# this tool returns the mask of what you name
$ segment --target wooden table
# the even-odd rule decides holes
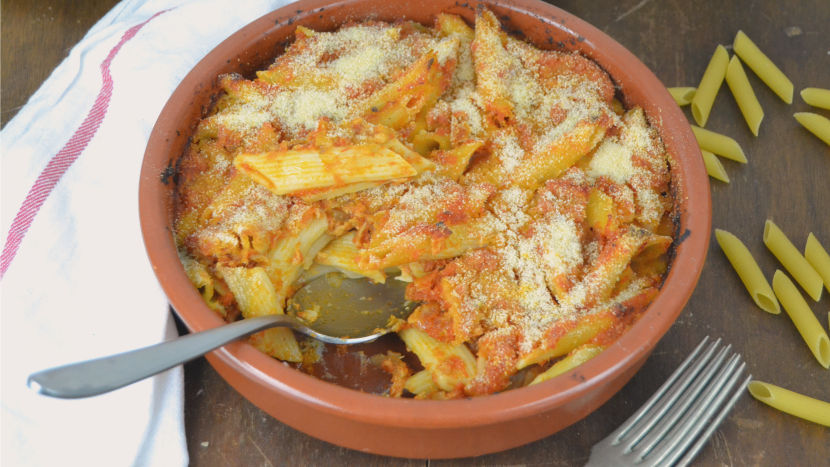
[[[830,88],[830,1],[806,0],[795,6],[772,0],[735,2],[662,0],[572,1],[552,2],[599,28],[631,50],[668,86],[696,86],[717,44],[730,44],[739,29],[744,30],[794,82],[796,94],[793,105],[785,105],[750,71],[748,77],[766,113],[758,139],[752,136],[725,84],[716,101],[707,128],[735,137],[745,150],[750,163],[745,165],[723,160],[732,184],[712,180],[713,226],[732,232],[744,241],[769,279],[780,265],[762,243],[763,221],[773,219],[800,249],[812,231],[825,246],[830,248],[830,149],[798,125],[791,115],[798,111],[813,111],[830,117],[830,111],[808,108],[796,93],[805,86]],[[513,450],[476,458],[432,461],[386,458],[344,449],[313,438],[280,423],[241,397],[202,358],[185,366],[185,413],[188,448],[193,466],[361,465],[406,466],[577,466],[586,462],[591,447],[632,414],[655,390],[704,336],[722,337],[745,356],[750,372],[758,379],[825,400],[830,400],[830,373],[819,366],[787,316],[766,314],[756,307],[713,238],[701,279],[683,314],[661,342],[643,368],[620,393],[587,418],[550,437]],[[73,2],[4,0],[2,6],[2,124],[6,123],[90,27],[115,4],[114,0],[86,1],[82,8]],[[697,466],[818,466],[830,463],[830,429],[777,412],[746,395],[696,459]],[[809,302],[822,325],[827,327],[830,294],[826,293],[819,303]]]

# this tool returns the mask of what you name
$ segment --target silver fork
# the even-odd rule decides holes
[[[723,420],[743,393],[743,389],[751,379],[751,375],[738,383],[745,366],[739,354],[730,355],[731,345],[720,348],[720,338],[703,350],[709,339],[708,335],[647,403],[614,432],[593,447],[587,467],[623,467],[628,466],[649,467],[681,467],[689,464]],[[728,401],[720,408],[728,396]]]

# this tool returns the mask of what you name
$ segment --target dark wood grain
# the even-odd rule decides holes
[[[63,59],[67,57],[72,47],[83,38],[87,31],[116,4],[119,0],[87,0],[72,2],[57,0],[4,0],[1,5],[0,26],[2,33],[0,80],[0,126],[4,126],[28,100]]]
[[[812,111],[830,117],[830,112],[809,108],[796,93],[807,86],[830,88],[830,1],[810,0],[788,5],[772,0],[734,2],[663,0],[583,1],[574,0],[552,2],[601,29],[631,50],[668,86],[696,86],[717,44],[729,45],[740,28],[794,81],[796,92],[793,105],[785,105],[751,71],[747,74],[766,114],[759,137],[753,138],[725,84],[716,100],[707,128],[733,137],[742,145],[750,162],[745,165],[723,160],[732,184],[712,180],[713,226],[732,232],[744,241],[769,279],[780,265],[761,242],[764,220],[772,218],[801,250],[810,231],[826,246],[830,246],[830,149],[795,122],[793,112]],[[562,432],[523,447],[478,458],[437,461],[404,460],[369,455],[320,442],[275,420],[238,395],[202,358],[185,366],[185,414],[188,446],[193,466],[365,465],[508,466],[577,466],[585,463],[592,445],[607,435],[641,405],[705,335],[723,338],[743,354],[754,377],[824,400],[830,400],[830,372],[820,367],[785,314],[771,316],[756,307],[713,238],[704,271],[689,304],[640,372],[624,389],[593,414]],[[88,29],[116,2],[112,0],[77,2],[4,0],[2,6],[2,124],[8,121]],[[830,429],[786,415],[745,396],[693,464],[703,466],[732,466],[827,465],[830,458]],[[827,328],[830,296],[826,293],[819,303],[809,302],[821,324]]]

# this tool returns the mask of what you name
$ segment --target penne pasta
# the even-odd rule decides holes
[[[806,244],[804,256],[807,261],[816,271],[822,279],[826,287],[830,292],[830,256],[818,241],[814,235],[810,233]]]
[[[751,381],[747,386],[750,393],[758,400],[774,408],[794,416],[826,426],[830,426],[830,403],[811,398],[770,384],[758,381]]]
[[[378,283],[385,283],[386,277],[382,270],[361,269],[358,265],[356,259],[358,255],[358,249],[354,241],[356,231],[352,231],[332,241],[322,250],[316,255],[315,262],[322,265],[326,265],[334,267],[348,275],[355,275],[367,277]]]
[[[520,356],[516,368],[521,369],[531,365],[544,362],[550,359],[565,355],[578,348],[586,344],[599,334],[609,329],[615,323],[611,315],[603,313],[601,313],[580,322],[575,326],[568,330],[551,345],[537,349],[528,354]]]
[[[428,394],[441,390],[434,381],[432,377],[432,373],[428,370],[423,370],[417,373],[416,373],[408,378],[405,383],[404,388],[411,393],[416,395],[424,393]]]
[[[767,220],[765,224],[763,239],[765,244],[787,270],[804,289],[815,301],[819,301],[823,289],[822,280],[820,276],[800,253],[785,235],[771,220]]]
[[[556,363],[547,370],[535,377],[529,385],[537,384],[546,381],[566,372],[584,363],[598,355],[602,352],[603,348],[602,346],[587,344],[575,350],[566,357]]]
[[[751,254],[742,242],[734,234],[716,228],[716,238],[720,246],[735,269],[754,301],[762,310],[774,314],[780,314],[780,306],[769,284]]]
[[[218,269],[234,296],[244,317],[249,318],[274,314],[283,314],[283,309],[279,302],[276,291],[265,270],[260,267],[251,268],[241,267],[226,268],[220,266]],[[302,355],[295,337],[289,328],[273,328],[250,336],[250,343],[260,350],[280,360],[297,362],[302,360]]]
[[[733,50],[736,55],[754,71],[756,75],[786,103],[791,105],[793,94],[793,84],[769,58],[740,30],[737,34],[733,44]]]
[[[800,93],[805,103],[812,106],[826,109],[830,109],[830,89],[812,88],[805,88]]]
[[[711,151],[701,150],[704,162],[708,175],[721,181],[726,183],[730,183],[729,178],[721,162]]]
[[[691,87],[672,87],[667,89],[672,96],[677,104],[681,106],[689,105],[696,94],[697,88]]]
[[[729,61],[729,57],[726,49],[719,44],[709,63],[703,77],[691,102],[693,116],[696,122],[700,127],[704,127],[708,119],[713,103],[725,77]]]
[[[747,163],[747,160],[742,149],[735,140],[726,136],[694,126],[691,127],[701,149],[706,150],[723,157],[743,163]]]
[[[825,368],[830,368],[830,340],[806,302],[793,283],[783,272],[777,270],[773,279],[773,289],[783,307],[792,320],[799,332],[818,361]]]
[[[398,334],[410,350],[417,355],[424,367],[432,373],[433,380],[441,390],[451,391],[473,378],[476,373],[476,359],[470,351],[464,344],[452,345],[436,340],[418,328],[409,327],[398,332]]]
[[[733,56],[727,68],[726,79],[728,85],[752,133],[757,137],[759,128],[764,116],[764,113],[747,78],[746,74],[737,56]]]
[[[417,171],[399,155],[390,149],[377,145],[335,147],[323,150],[288,150],[257,154],[239,154],[234,161],[235,167],[277,195],[291,194],[299,191],[319,188],[336,187],[355,183],[383,181],[417,175]]]
[[[818,114],[806,112],[794,113],[794,116],[799,123],[812,133],[827,144],[830,145],[830,120]]]

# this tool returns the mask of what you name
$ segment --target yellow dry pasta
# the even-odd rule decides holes
[[[825,286],[830,292],[830,255],[823,247],[812,233],[810,233],[806,244],[804,256],[807,261],[815,270],[823,280]]]
[[[784,74],[741,30],[737,34],[733,44],[734,53],[755,72],[755,74],[787,104],[791,104],[793,95],[794,88],[792,83]]]
[[[730,233],[716,228],[716,237],[719,244],[736,271],[755,302],[761,309],[773,314],[780,314],[779,304],[769,284],[752,256],[746,247],[737,237]]]
[[[774,408],[794,416],[826,426],[830,426],[830,403],[811,398],[770,384],[758,381],[751,381],[747,387],[752,396],[758,400]]]
[[[697,88],[691,87],[672,87],[667,89],[679,106],[689,105],[696,94]]]
[[[711,151],[701,150],[704,162],[708,175],[725,183],[729,183],[730,181],[721,162]]]
[[[534,378],[530,384],[531,385],[537,384],[546,381],[566,372],[584,363],[598,355],[602,352],[603,347],[597,345],[587,344],[575,350],[566,357],[556,363],[547,370]]]
[[[795,113],[794,116],[799,123],[816,136],[830,146],[830,120],[818,114],[806,112],[802,112],[800,113]]]
[[[826,109],[830,109],[830,89],[812,88],[805,88],[800,93],[805,103],[812,106]]]
[[[719,44],[709,63],[703,77],[691,102],[693,116],[698,125],[702,127],[706,124],[714,101],[725,77],[729,59],[728,53],[722,45]]]
[[[816,358],[824,368],[830,368],[830,339],[808,305],[791,280],[781,271],[777,270],[773,279],[773,289],[782,306],[790,317],[801,335]]]
[[[747,164],[747,160],[740,145],[733,139],[717,133],[694,126],[691,127],[701,149],[706,150],[735,161]]]
[[[728,85],[752,133],[757,137],[760,125],[764,116],[763,110],[747,78],[747,76],[737,56],[733,56],[727,68],[726,79]]]
[[[786,236],[771,220],[767,220],[765,224],[763,238],[765,244],[787,270],[804,289],[810,297],[817,301],[820,299],[823,287],[821,278],[815,270],[799,252]]]

